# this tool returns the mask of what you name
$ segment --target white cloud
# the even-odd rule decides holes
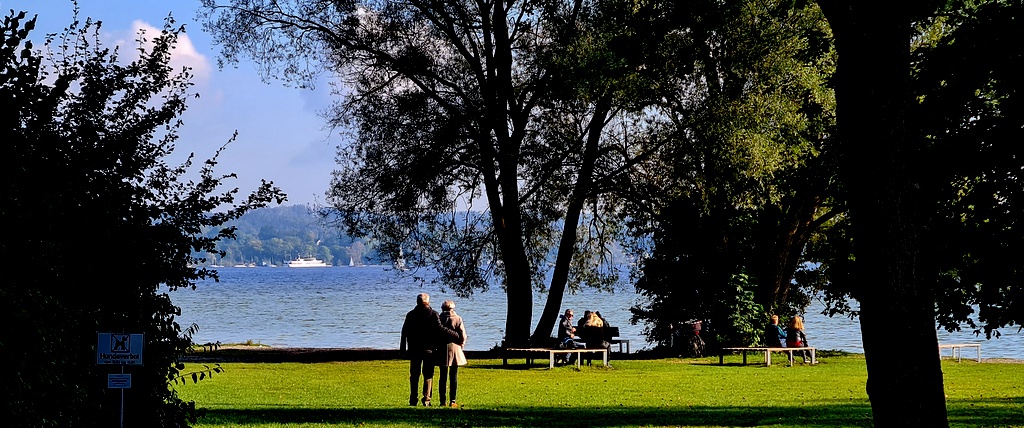
[[[170,66],[177,72],[186,67],[190,68],[193,76],[192,82],[200,87],[205,86],[209,81],[213,69],[208,58],[197,51],[190,37],[186,34],[180,34],[176,46],[172,49]],[[141,20],[134,20],[131,30],[108,34],[114,44],[120,47],[122,56],[129,60],[137,59],[138,35],[144,31],[146,41],[145,47],[149,50],[152,46],[152,39],[160,35],[161,29]]]

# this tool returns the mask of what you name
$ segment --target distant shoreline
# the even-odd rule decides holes
[[[182,362],[300,362],[304,363],[377,360],[398,360],[405,359],[405,354],[396,349],[280,347],[239,345],[225,345],[213,350],[198,350],[182,358]],[[669,356],[647,352],[638,352],[629,354],[612,353],[612,359],[627,360],[667,358]],[[498,351],[465,351],[468,359],[496,359],[501,357]],[[982,358],[981,363],[1024,364],[1024,359],[1004,358]],[[964,361],[975,361],[974,357],[963,357]],[[948,355],[942,359],[951,359]]]

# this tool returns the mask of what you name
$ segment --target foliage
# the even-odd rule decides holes
[[[183,365],[178,366],[179,372],[173,380],[174,385],[188,385],[188,380],[191,380],[194,385],[201,380],[208,378],[212,378],[214,373],[222,373],[224,370],[220,363],[215,363],[212,367],[209,365],[202,365],[203,368],[185,373],[180,372],[186,367]]]
[[[836,62],[829,31],[819,10],[813,5],[795,8],[787,2],[740,2],[704,5],[676,21],[703,23],[688,29],[701,53],[692,72],[675,76],[675,93],[659,108],[667,122],[660,137],[668,140],[663,150],[644,167],[645,175],[635,179],[636,187],[625,215],[635,239],[630,245],[638,255],[637,287],[649,300],[634,309],[634,321],[648,323],[647,334],[658,342],[666,342],[669,326],[690,319],[706,319],[729,342],[745,345],[757,339],[751,322],[762,323],[767,314],[732,313],[739,301],[745,311],[760,306],[764,311],[786,315],[800,314],[809,302],[810,283],[798,288],[790,285],[803,261],[805,244],[845,209],[838,201],[829,146],[834,120],[835,100],[828,83]]]
[[[99,41],[99,22],[74,22],[61,34],[47,36],[44,52],[28,39],[36,20],[14,12],[4,18],[0,43],[0,97],[5,107],[0,133],[11,167],[3,169],[0,221],[9,226],[0,246],[0,259],[17,261],[21,276],[4,278],[0,293],[9,326],[0,337],[0,350],[6,357],[2,405],[5,422],[17,427],[111,426],[119,419],[119,395],[106,388],[106,374],[120,372],[116,366],[95,364],[97,332],[143,333],[145,340],[142,366],[121,366],[133,377],[123,418],[132,426],[182,426],[195,417],[193,404],[182,401],[168,385],[180,372],[175,362],[190,346],[191,339],[174,320],[179,311],[158,288],[194,287],[195,280],[216,274],[195,266],[194,252],[212,252],[218,240],[232,236],[229,228],[207,238],[201,232],[284,196],[267,182],[237,205],[233,205],[238,188],[215,193],[230,175],[215,176],[216,157],[204,162],[198,171],[192,171],[192,159],[174,167],[163,160],[173,149],[190,86],[188,70],[175,73],[167,64],[179,31],[169,16],[162,32],[155,36],[140,33],[130,63],[122,63],[117,49],[104,48]],[[222,205],[231,207],[226,211],[208,214]]]
[[[927,204],[924,210],[927,225],[922,248],[936,287],[936,312],[940,326],[956,331],[963,325],[987,336],[998,335],[998,328],[1024,324],[1024,260],[1017,256],[1024,250],[1024,175],[1024,147],[1020,143],[1024,133],[1024,92],[1018,73],[1024,63],[1024,50],[1017,41],[1021,38],[1020,23],[1024,18],[1024,1],[984,1],[966,4],[961,8],[920,22],[921,34],[935,36],[916,45],[913,67],[917,104],[911,117],[917,137],[926,143],[921,156],[931,167],[921,170],[921,180]]]
[[[344,84],[343,98],[330,120],[354,134],[353,144],[339,149],[339,167],[328,199],[348,235],[373,237],[383,254],[395,255],[403,249],[410,264],[435,266],[445,284],[463,295],[485,288],[496,276],[510,299],[506,333],[512,341],[529,341],[534,289],[544,289],[545,272],[552,266],[549,300],[534,336],[550,335],[564,289],[586,284],[605,287],[618,278],[616,270],[608,267],[609,246],[618,232],[618,218],[607,215],[613,183],[647,153],[632,145],[630,135],[648,125],[638,113],[655,98],[638,90],[656,86],[642,70],[662,70],[670,55],[639,56],[636,47],[657,46],[661,36],[636,16],[658,15],[671,2],[560,2],[538,1],[483,3],[457,1],[361,2],[233,0],[222,2],[206,0],[199,15],[222,48],[222,58],[233,62],[243,55],[252,56],[270,76],[281,73],[286,80],[302,84],[327,69]]]
[[[796,281],[819,293],[825,306],[823,313],[832,316],[838,315],[854,317],[859,313],[851,303],[849,298],[858,298],[858,288],[853,273],[856,258],[853,253],[849,213],[843,213],[829,220],[828,224],[821,233],[812,236],[805,249],[806,263],[799,268],[795,275]]]
[[[818,366],[742,365],[740,355],[729,356],[725,366],[717,366],[718,358],[634,360],[613,361],[614,369],[561,367],[549,370],[543,360],[526,370],[521,361],[510,360],[511,367],[502,370],[500,359],[473,359],[460,371],[459,398],[461,409],[409,408],[404,401],[402,384],[407,381],[408,363],[400,360],[316,363],[224,363],[229,371],[211,381],[177,388],[180,394],[207,411],[196,426],[316,427],[527,426],[577,427],[582,426],[746,426],[801,427],[872,426],[864,387],[867,375],[863,356],[823,356]],[[1024,364],[956,362],[948,360],[943,362],[952,426],[1016,426],[1024,422],[1019,403],[1019,381],[1024,374]],[[266,394],[267,379],[278,379],[271,394]],[[595,398],[586,391],[600,391]]]
[[[742,274],[733,276],[732,281],[736,288],[734,301],[728,302],[726,317],[727,323],[724,329],[718,329],[718,342],[728,346],[752,346],[756,344],[764,345],[763,327],[767,322],[764,309],[761,305],[755,302],[754,293],[748,290],[752,288],[748,276]]]
[[[921,240],[924,280],[934,291],[934,312],[939,325],[951,331],[966,327],[987,337],[998,336],[1000,328],[1024,324],[1019,306],[1024,299],[1021,283],[1024,266],[1017,255],[1024,246],[1024,236],[1018,226],[1024,189],[1020,175],[1024,154],[1019,143],[1023,127],[1020,80],[1015,76],[1024,59],[1024,53],[1015,41],[1020,36],[1017,23],[1024,18],[1024,6],[1018,1],[951,2],[946,10],[920,18],[916,23],[911,66],[914,101],[909,111],[910,132],[917,148],[913,153],[914,175],[922,194],[921,213],[924,225]],[[807,270],[800,274],[824,290],[832,314],[856,315],[846,297],[860,298],[852,273],[854,264],[850,218],[842,216],[827,235],[811,241],[808,258],[819,265],[816,271]]]

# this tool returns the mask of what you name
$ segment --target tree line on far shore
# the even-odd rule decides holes
[[[315,257],[333,266],[373,264],[390,264],[396,262],[397,256],[379,252],[374,241],[364,238],[346,236],[344,232],[326,222],[323,213],[318,208],[302,205],[285,205],[262,208],[248,212],[237,219],[227,222],[222,226],[234,228],[235,239],[218,241],[214,252],[195,253],[196,257],[204,260],[201,264],[205,266],[217,265],[230,266],[241,264],[251,264],[257,266],[284,265],[287,261],[302,257]],[[611,253],[618,264],[629,262],[617,243]],[[219,229],[209,228],[206,235],[210,237],[215,236]],[[469,217],[470,213],[460,213],[464,217]]]
[[[331,265],[348,265],[351,261],[356,264],[386,262],[380,258],[371,243],[358,238],[351,238],[330,227],[324,225],[320,217],[313,208],[302,205],[287,205],[253,210],[235,220],[228,222],[223,226],[235,228],[236,239],[218,241],[216,251],[196,255],[204,260],[203,265],[217,265],[230,266],[240,264],[252,264],[256,266],[282,266],[289,261],[301,257],[315,257]],[[207,234],[215,234],[216,230],[210,229]]]

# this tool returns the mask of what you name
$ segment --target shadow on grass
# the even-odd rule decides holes
[[[610,427],[626,425],[645,426],[754,426],[783,424],[810,427],[871,426],[869,406],[864,405],[832,405],[800,408],[704,407],[672,408],[533,408],[478,409],[414,408],[374,409],[293,409],[211,410],[200,420],[204,423],[231,425],[256,424],[323,423],[349,425],[368,424],[400,424],[420,426],[471,427],[521,426],[570,427]]]
[[[948,418],[951,425],[996,427],[996,426],[1015,427],[1024,426],[1024,397],[996,397],[992,398],[982,398],[947,400]]]
[[[240,410],[208,410],[201,419],[203,423],[228,425],[325,423],[345,425],[374,424],[399,424],[419,426],[467,427],[525,426],[566,427],[665,426],[754,426],[777,425],[809,427],[872,427],[870,406],[858,404],[831,404],[830,405],[776,408],[746,407],[714,407],[650,408],[646,407],[548,408],[459,409],[411,407],[387,409],[262,409]],[[973,426],[1003,426],[1022,423],[1021,410],[1014,405],[977,412],[966,406],[949,409],[949,421],[956,423],[966,423]]]

